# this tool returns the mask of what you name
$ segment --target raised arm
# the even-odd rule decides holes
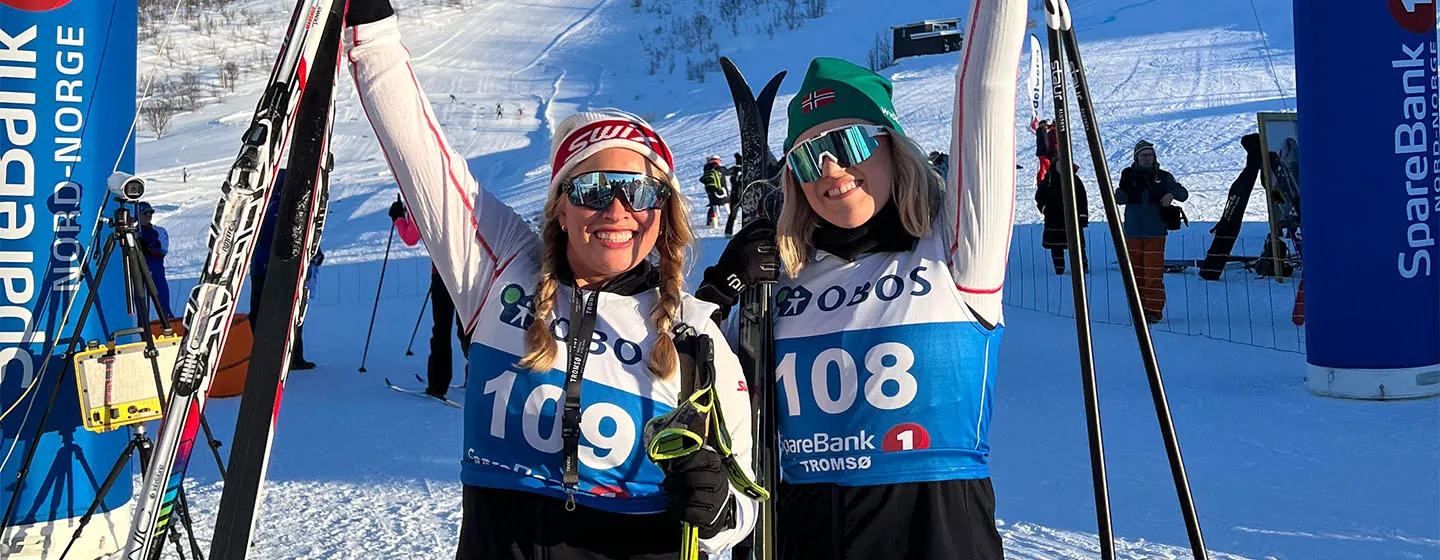
[[[949,246],[948,254],[952,275],[967,304],[988,323],[997,324],[1001,321],[1001,294],[1013,220],[1015,197],[1015,139],[1017,84],[1027,7],[1025,0],[974,0],[956,75],[956,92],[951,138],[952,171],[949,175],[940,224]]]
[[[453,296],[458,314],[465,318],[467,330],[473,324],[492,282],[519,253],[537,248],[540,240],[519,215],[482,188],[470,173],[465,158],[450,146],[409,63],[410,55],[402,42],[394,15],[375,22],[347,29],[348,56],[361,101],[409,209],[412,222],[418,228],[433,263]]]

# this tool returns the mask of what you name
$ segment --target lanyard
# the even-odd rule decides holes
[[[581,396],[583,372],[588,355],[596,319],[596,312],[599,294],[595,291],[587,294],[577,288],[572,290],[569,332],[567,338],[568,360],[564,391],[564,403],[561,417],[563,452],[562,460],[563,472],[563,484],[568,497],[566,504],[567,510],[573,511],[575,507],[574,495],[578,488],[579,481],[578,466],[578,446],[581,434]]]

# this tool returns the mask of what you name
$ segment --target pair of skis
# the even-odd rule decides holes
[[[389,378],[385,378],[384,380],[387,387],[397,392],[428,400],[435,401],[455,409],[462,409],[463,405],[446,397],[438,396],[429,393],[423,390],[411,389],[400,386],[392,382]],[[455,385],[451,385],[450,389],[459,389],[463,390],[463,386]],[[422,383],[426,381],[416,374],[416,379]]]
[[[756,482],[771,492],[770,499],[761,503],[759,518],[751,540],[751,557],[757,560],[772,560],[776,554],[776,492],[780,478],[777,417],[778,409],[775,397],[773,316],[771,285],[763,283],[745,290],[741,295],[738,312],[738,355],[751,393],[752,405],[756,412],[753,423],[755,434],[754,449]],[[741,187],[731,196],[739,196],[744,226],[763,218],[773,222],[778,218],[783,197],[778,186],[779,165],[768,147],[769,122],[774,98],[785,75],[783,71],[775,75],[756,97],[741,73],[730,59],[722,57],[720,63],[732,95],[739,123],[742,162]]]
[[[270,197],[280,196],[280,213],[260,304],[252,354],[211,549],[211,560],[244,559],[248,550],[258,510],[278,406],[288,371],[293,332],[303,320],[307,297],[304,286],[310,262],[318,249],[326,208],[329,166],[328,147],[332,129],[342,32],[348,0],[299,0],[275,65],[242,142],[242,146],[222,188],[209,233],[209,253],[198,284],[187,303],[185,323],[188,327],[175,368],[175,380],[153,456],[137,499],[133,528],[123,556],[128,560],[158,559],[166,530],[170,530],[178,496],[212,382]],[[288,148],[287,181],[278,187],[273,184]]]

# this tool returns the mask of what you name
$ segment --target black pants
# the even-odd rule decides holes
[[[1001,539],[994,521],[995,500],[991,480],[981,479],[855,487],[844,487],[831,484],[781,485],[777,507],[778,558],[785,560],[851,560],[874,559],[915,560],[996,560],[1004,557]]]
[[[680,524],[676,519],[665,514],[633,515],[611,513],[580,506],[573,511],[566,511],[563,500],[524,492],[464,486],[462,522],[456,560],[673,560],[679,558]]]
[[[1055,270],[1057,274],[1063,274],[1066,269],[1066,265],[1068,259],[1063,248],[1051,248],[1050,251]],[[1088,272],[1088,255],[1082,252],[1082,265],[1084,268],[1083,272]],[[1085,244],[1082,240],[1082,246]]]
[[[727,236],[733,236],[734,227],[740,204],[739,189],[732,189],[729,204],[729,213],[725,230]]]
[[[427,393],[442,396],[446,395],[453,378],[450,333],[453,325],[462,353],[467,356],[471,338],[464,331],[464,319],[457,317],[452,299],[438,272],[432,269],[432,276],[430,289],[432,309],[432,330],[427,368]]]

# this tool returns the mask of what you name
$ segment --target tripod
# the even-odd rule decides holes
[[[123,471],[132,454],[137,452],[142,472],[149,466],[153,446],[145,431],[144,424],[130,426],[131,438],[97,492],[97,496],[80,520],[76,529],[59,558],[63,560],[67,557],[71,549],[79,539],[84,529],[108,492]],[[192,522],[183,490],[180,489],[177,501],[177,512],[182,524],[186,529],[193,558],[203,560],[203,554],[194,533]],[[184,559],[184,550],[175,531],[173,531],[168,534],[180,557]]]
[[[136,329],[115,332],[115,337],[138,334],[146,345],[145,355],[149,360],[161,408],[165,406],[166,397],[149,319],[152,303],[164,325],[164,332],[170,335],[169,320],[139,246],[136,220],[125,204],[126,200],[117,198],[119,205],[109,220],[112,230],[105,241],[86,296],[57,377],[18,472],[14,491],[0,523],[0,529],[8,528],[19,503],[20,489],[28,475],[43,434],[68,370],[72,367],[77,348],[82,338],[79,334],[98,298],[97,292],[113,252],[119,247],[123,266],[127,312],[136,317]],[[96,510],[134,448],[127,446],[84,517],[71,541],[71,545],[77,540],[84,525]],[[224,466],[218,452],[219,443],[214,440],[207,422],[202,418],[202,426],[223,478]],[[194,538],[182,494],[178,506],[184,524]],[[144,440],[141,456],[142,466],[148,459],[149,440],[141,433],[137,437]],[[82,277],[91,278],[90,271],[82,271]]]

